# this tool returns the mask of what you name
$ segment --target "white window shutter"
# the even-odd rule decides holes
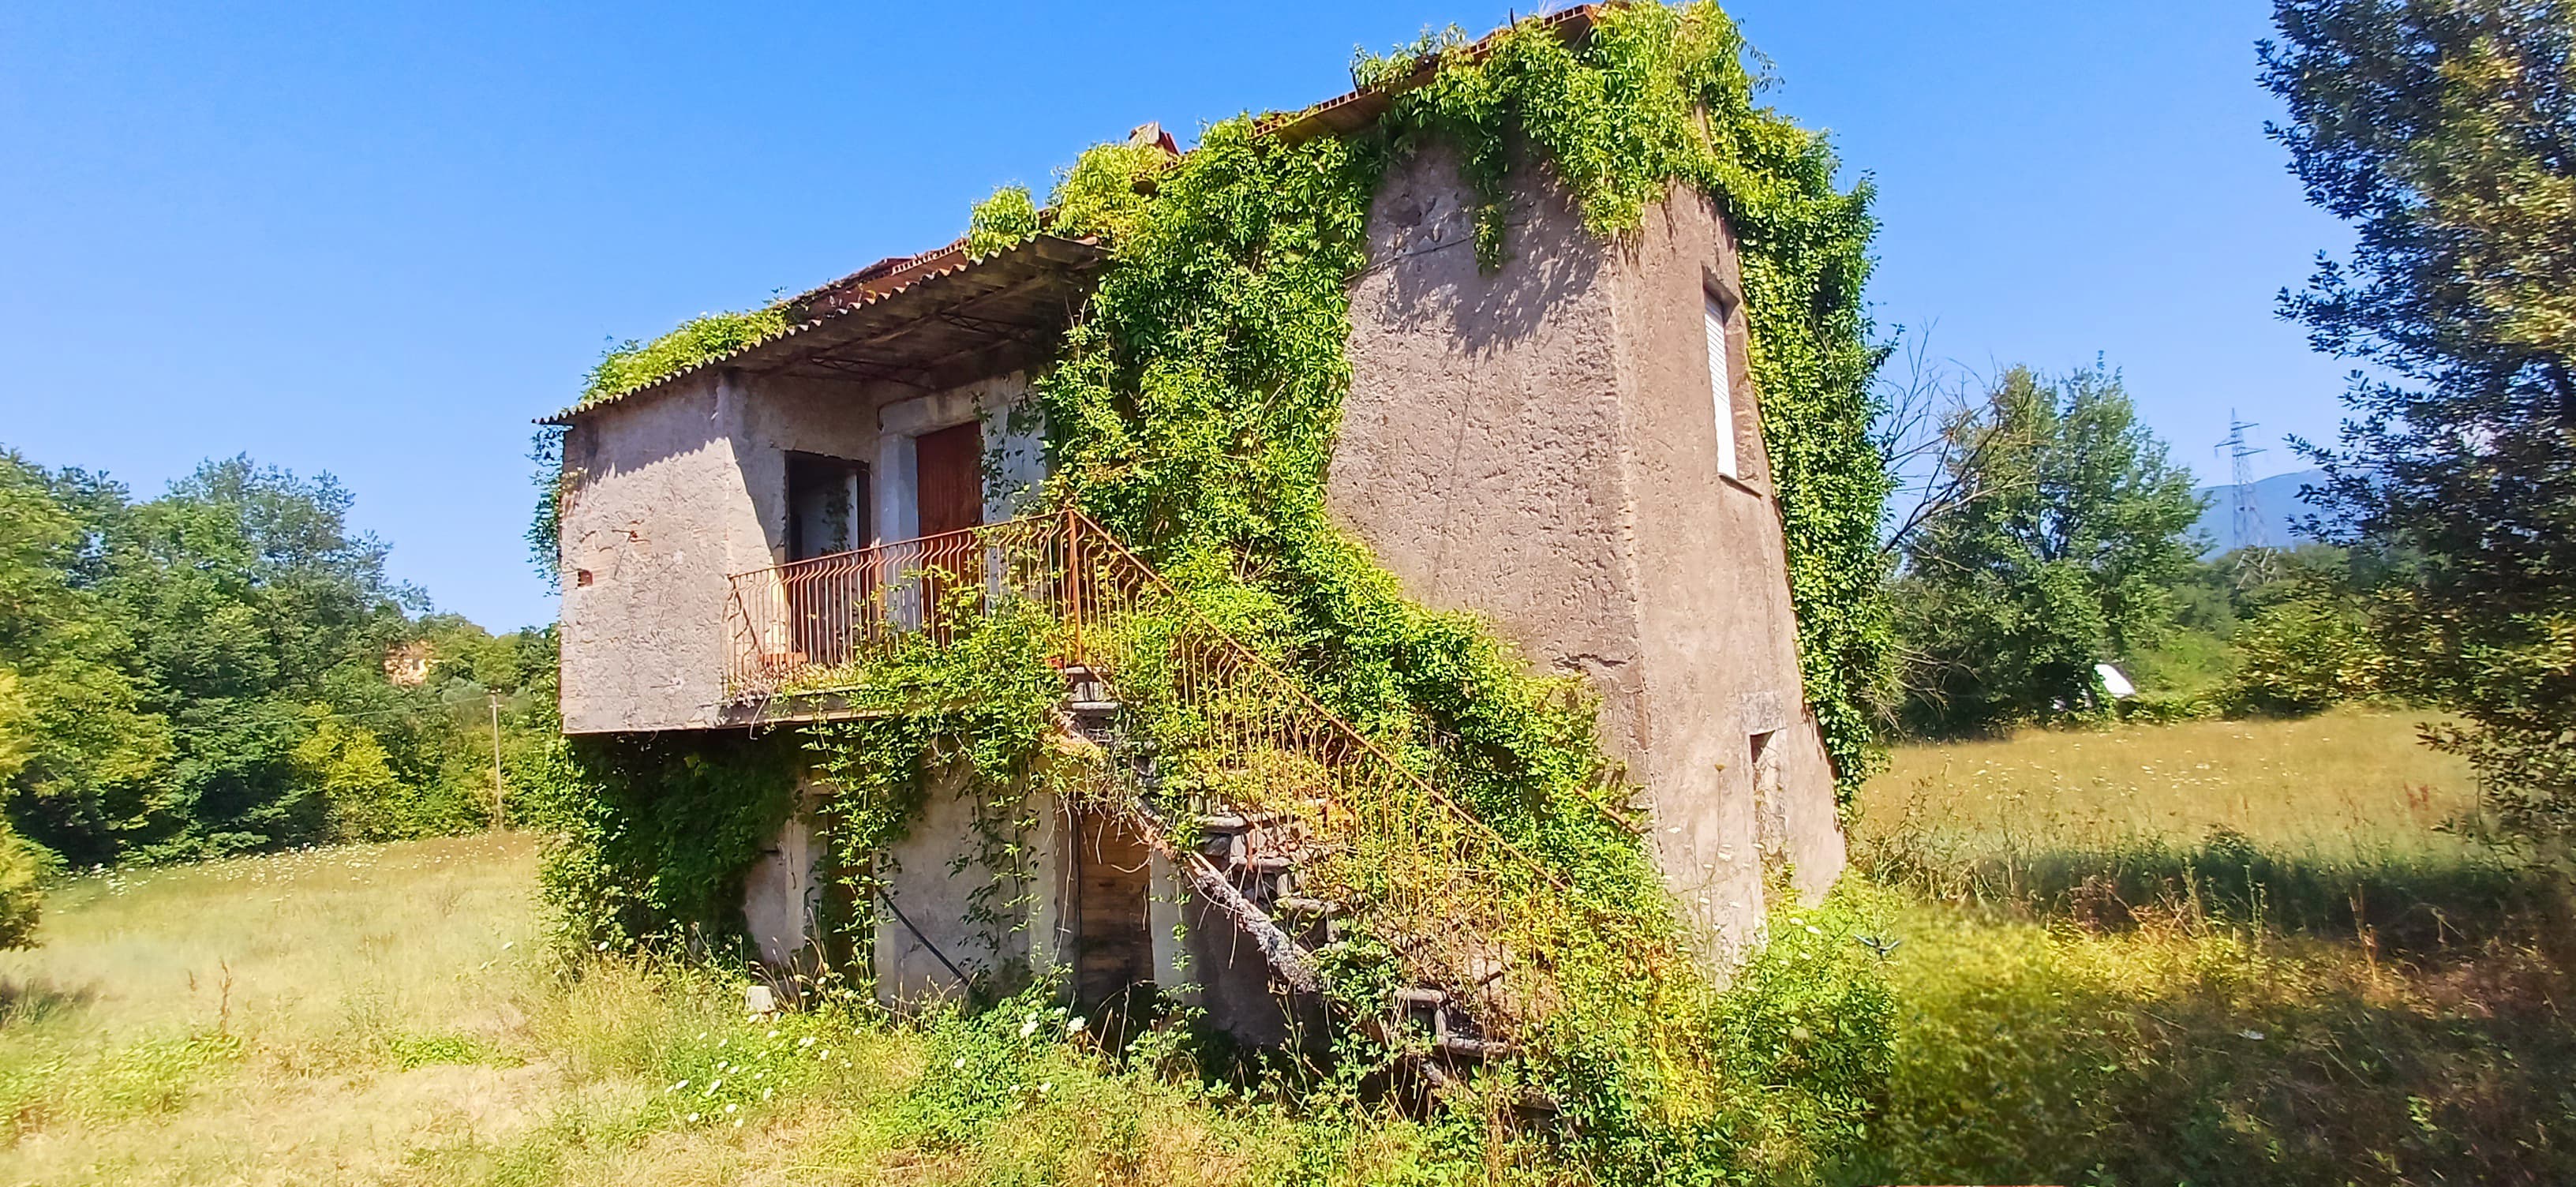
[[[1714,296],[1704,296],[1704,326],[1717,441],[1717,469],[1723,476],[1738,477],[1737,436],[1730,381],[1724,311]]]

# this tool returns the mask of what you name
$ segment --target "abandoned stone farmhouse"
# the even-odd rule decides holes
[[[1580,677],[1599,695],[1599,738],[1636,788],[1637,831],[1712,962],[1756,936],[1778,876],[1820,894],[1844,865],[1831,766],[1803,689],[1780,515],[1752,379],[1737,238],[1714,202],[1680,185],[1624,240],[1597,237],[1543,166],[1523,165],[1509,177],[1512,249],[1498,267],[1479,266],[1475,194],[1455,155],[1434,142],[1393,161],[1367,212],[1368,267],[1349,280],[1348,386],[1329,467],[1328,511],[1424,604],[1480,614],[1536,670]],[[928,629],[924,600],[964,586],[1024,595],[1032,587],[988,558],[970,576],[922,577],[926,557],[1116,548],[1049,499],[1045,428],[1023,402],[1116,255],[1097,241],[1041,233],[980,257],[959,244],[870,265],[790,300],[787,332],[556,417],[563,429],[561,699],[570,735],[769,731],[872,710],[833,698],[818,678],[884,633]],[[1293,867],[1259,813],[1212,806],[1177,845],[1112,818],[1041,805],[1017,848],[1032,856],[1009,928],[971,925],[970,892],[992,880],[965,796],[935,778],[921,820],[887,856],[865,960],[880,996],[899,1003],[958,993],[969,976],[1006,969],[1060,969],[1087,1001],[1146,985],[1197,996],[1212,1021],[1252,1041],[1278,1041],[1309,935]],[[800,810],[743,879],[742,922],[765,960],[784,968],[810,947],[834,877],[815,817]],[[1379,117],[1386,96],[1361,91],[1264,125],[1276,137],[1344,136]],[[1107,662],[1078,658],[1065,663],[1067,728],[1093,734],[1118,703]],[[1088,606],[1096,593],[1057,574],[1041,596]]]

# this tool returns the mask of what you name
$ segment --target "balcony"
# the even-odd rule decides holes
[[[866,715],[866,711],[835,702],[869,661],[899,643],[928,639],[945,647],[960,620],[1017,602],[1042,605],[1066,628],[1078,653],[1083,627],[1098,624],[1104,597],[1132,591],[1142,565],[1084,516],[1064,511],[807,559],[731,575],[725,609],[727,655],[724,688],[729,705],[776,707],[775,720]],[[1104,570],[1113,558],[1130,579],[1111,583]],[[1062,662],[1080,662],[1075,654],[1053,657]]]

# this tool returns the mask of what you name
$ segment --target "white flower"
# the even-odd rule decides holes
[[[1033,1034],[1040,1024],[1039,1016],[1032,1014],[1024,1023],[1019,1032],[1020,1037],[1026,1038]]]
[[[1086,1019],[1080,1016],[1074,1016],[1067,1024],[1067,1033],[1076,1034],[1083,1032],[1087,1025]]]
[[[687,1079],[684,1079],[667,1088],[665,1092],[675,1092],[686,1089],[691,1081]]]
[[[808,1048],[814,1045],[817,1041],[815,1037],[811,1036],[806,1036],[798,1040],[797,1046],[800,1048]]]
[[[701,1114],[694,1112],[688,1114],[686,1120],[692,1124],[700,1120]]]
[[[738,1109],[738,1104],[732,1103],[728,1103],[725,1107],[724,1112],[729,1115],[735,1113]]]

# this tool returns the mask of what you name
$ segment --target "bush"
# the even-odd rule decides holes
[[[2319,712],[2334,704],[2371,695],[2381,689],[2385,658],[2361,609],[2324,593],[2307,593],[2261,607],[2235,636],[2243,662],[2226,695],[2231,710],[2282,716],[2300,716]]]
[[[4,819],[0,821],[0,950],[32,947],[40,912],[41,896],[38,885],[44,866],[40,851],[17,836]]]

